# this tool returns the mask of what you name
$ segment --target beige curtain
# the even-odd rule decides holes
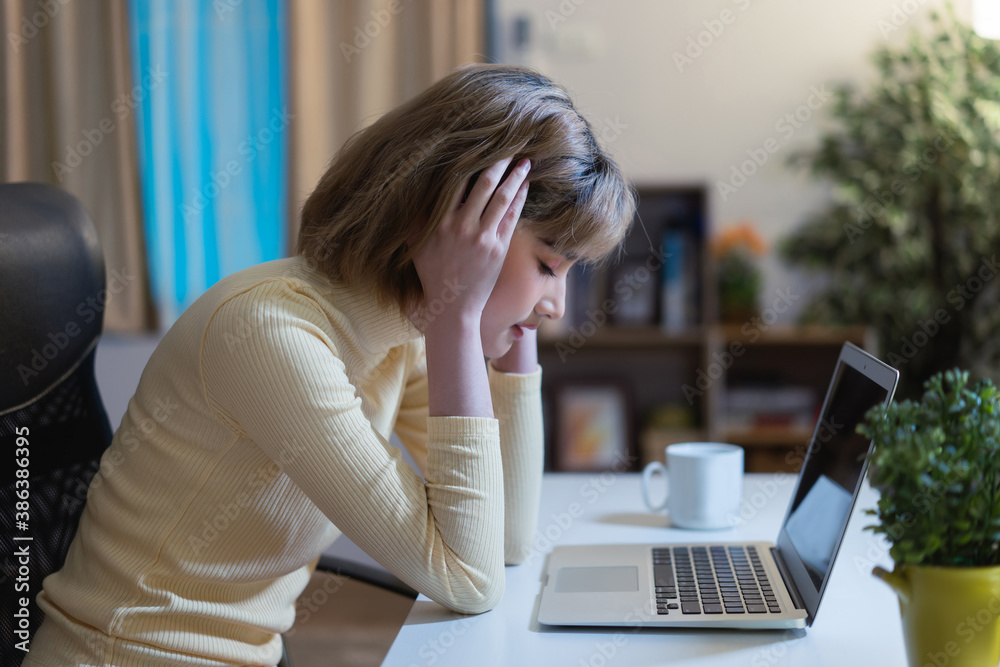
[[[89,211],[101,238],[111,285],[124,285],[124,289],[111,294],[105,312],[105,330],[139,332],[155,328],[155,312],[151,301],[143,236],[136,147],[135,110],[146,84],[134,89],[125,0],[102,0],[98,2],[68,2],[64,0],[4,0],[0,23],[0,33],[4,40],[0,71],[0,137],[0,178],[4,181],[33,181],[50,183],[75,195]]]
[[[459,65],[484,61],[485,12],[482,0],[289,0],[290,100],[294,121],[291,126],[289,211],[291,248],[293,252],[302,204],[315,185],[331,157],[349,136],[371,123],[383,113],[416,94]]]

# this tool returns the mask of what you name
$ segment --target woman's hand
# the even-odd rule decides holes
[[[523,160],[506,179],[501,180],[511,159],[507,158],[492,165],[480,174],[464,202],[460,199],[466,187],[460,189],[439,226],[413,259],[422,286],[424,297],[420,312],[411,314],[411,320],[424,333],[428,376],[429,416],[494,417],[480,333],[482,312],[498,278],[527,193],[528,160]]]
[[[531,164],[524,158],[503,182],[500,181],[512,158],[504,158],[481,172],[464,202],[460,200],[469,187],[467,183],[459,190],[439,226],[414,258],[414,264],[422,285],[424,302],[420,313],[415,314],[415,325],[426,333],[432,323],[441,320],[452,323],[456,319],[478,322],[498,277],[508,250],[511,237],[526,199],[528,185],[526,178]]]

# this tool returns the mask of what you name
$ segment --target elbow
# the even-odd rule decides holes
[[[503,598],[505,586],[505,578],[502,569],[499,576],[490,577],[477,586],[467,591],[464,595],[453,597],[452,599],[439,601],[442,605],[455,612],[472,615],[488,612],[495,608]]]

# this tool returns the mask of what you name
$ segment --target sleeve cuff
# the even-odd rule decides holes
[[[498,370],[489,361],[488,366],[488,377],[491,390],[513,393],[539,392],[541,388],[542,367],[538,364],[532,373],[510,373]]]
[[[446,416],[427,417],[428,436],[430,441],[458,438],[478,437],[499,439],[499,422],[496,418],[480,417]]]

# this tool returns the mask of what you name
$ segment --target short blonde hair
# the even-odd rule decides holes
[[[407,307],[422,299],[422,289],[411,258],[439,225],[459,187],[500,158],[530,159],[529,190],[520,221],[559,253],[591,264],[599,261],[621,244],[633,217],[636,197],[613,160],[599,147],[589,123],[579,114],[565,90],[537,72],[524,67],[485,64],[461,67],[349,139],[335,157],[304,205],[297,251],[316,263],[334,281],[370,288],[379,302]],[[417,241],[410,247],[405,241],[413,235]]]

